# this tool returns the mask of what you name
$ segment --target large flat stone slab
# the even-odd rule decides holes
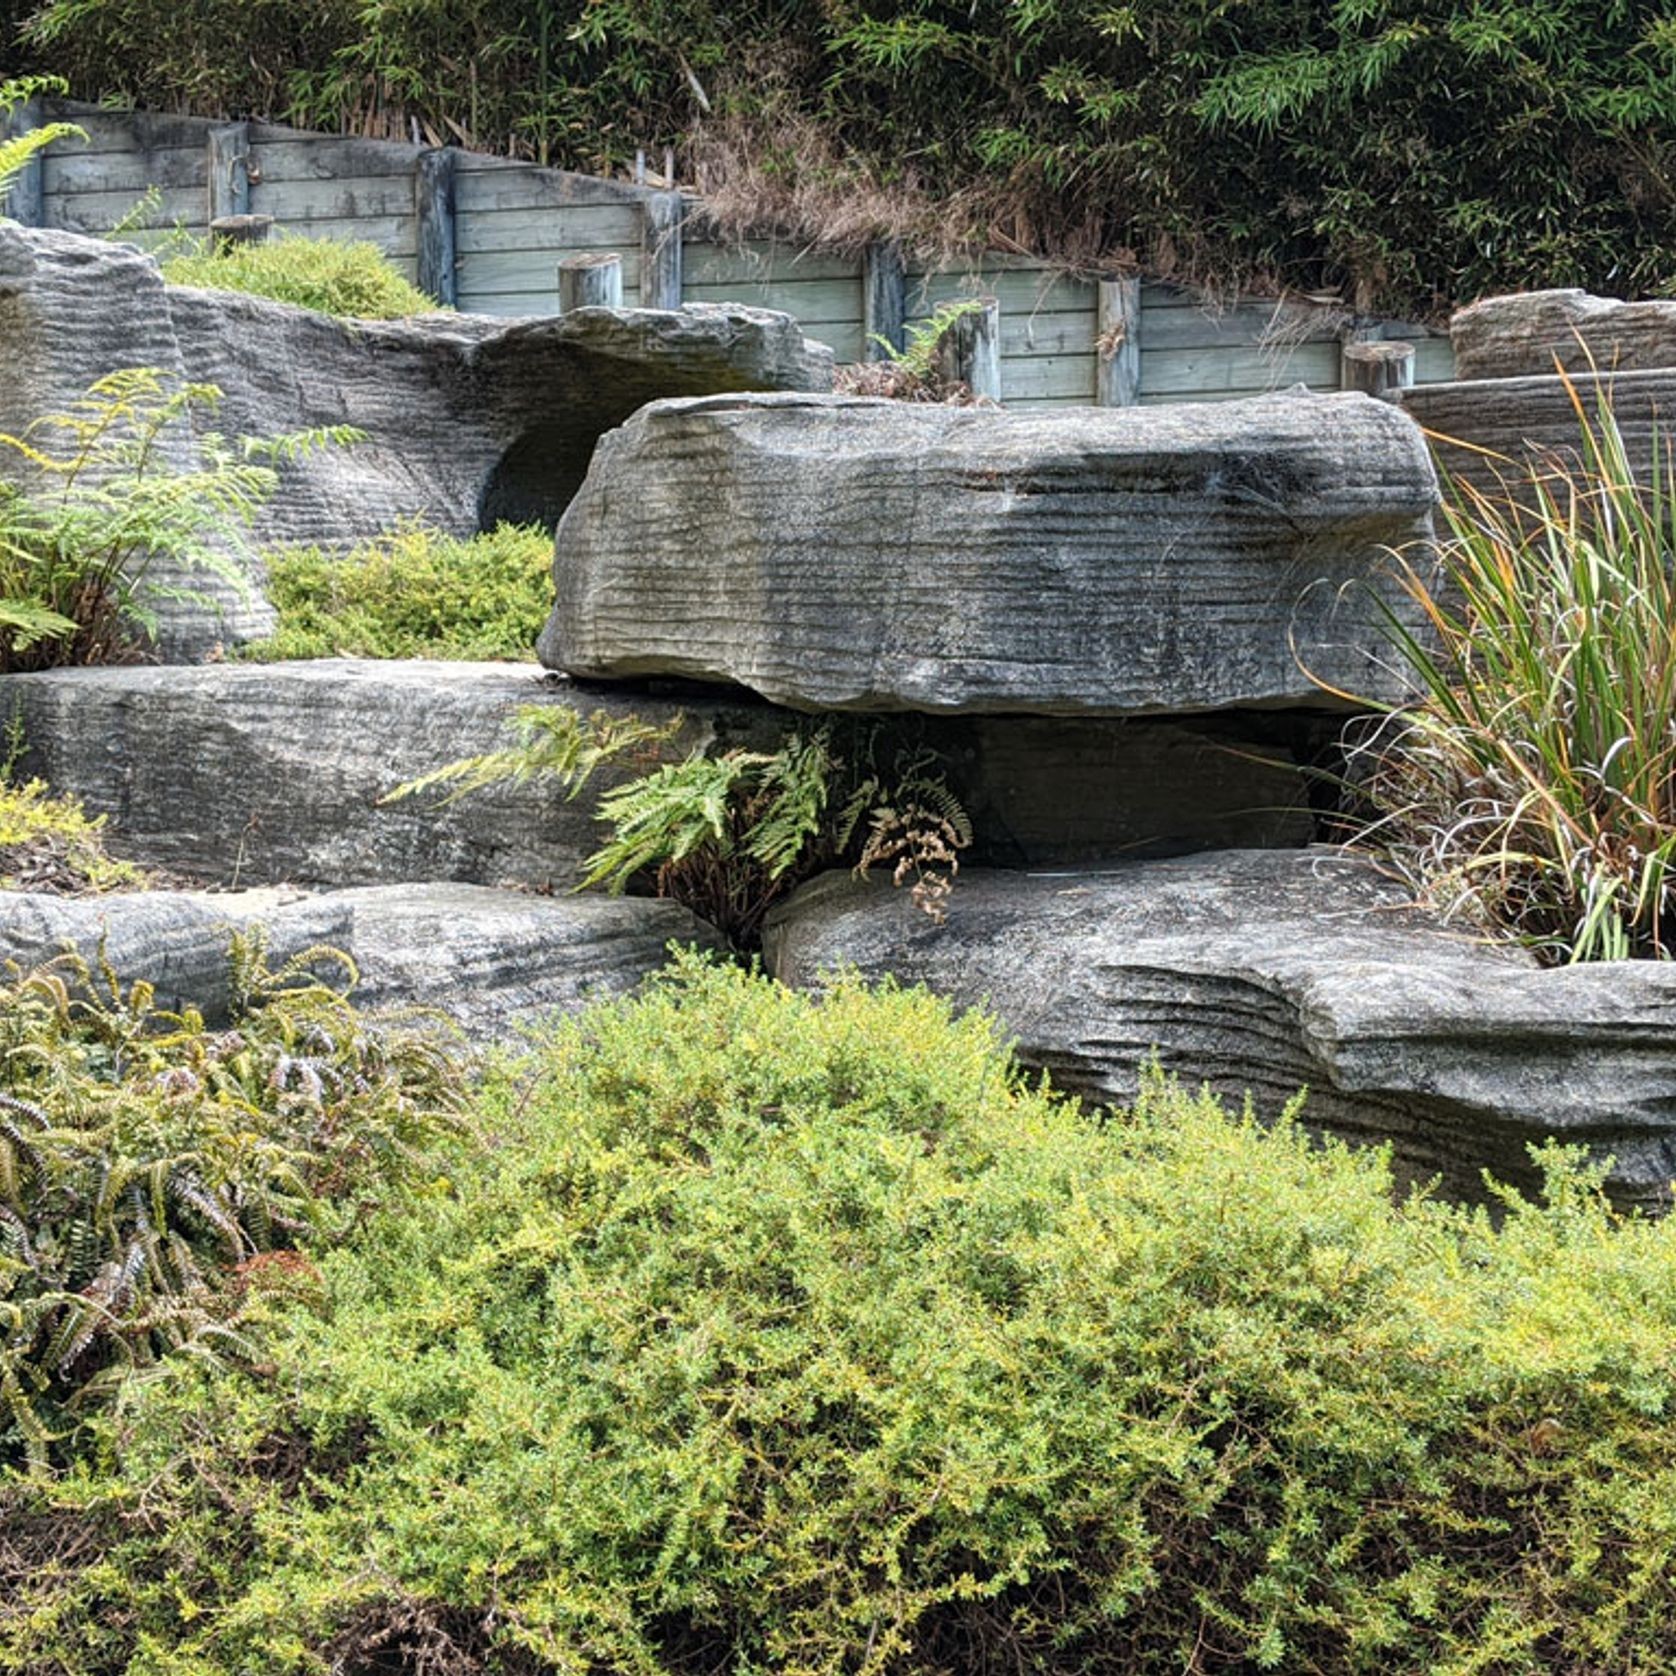
[[[596,309],[520,322],[442,313],[395,322],[345,321],[266,299],[165,285],[151,257],[119,243],[0,222],[0,429],[15,432],[42,414],[63,411],[97,378],[120,368],[149,367],[223,391],[218,411],[200,416],[199,430],[264,436],[335,425],[357,426],[367,440],[293,460],[282,467],[282,486],[245,541],[228,549],[245,587],[160,567],[153,578],[165,586],[188,582],[208,596],[203,605],[152,595],[162,653],[181,660],[270,631],[273,616],[261,594],[260,549],[295,542],[343,545],[419,519],[461,536],[502,518],[553,523],[582,479],[596,438],[653,397],[742,389],[830,389],[831,351],[806,340],[790,315],[729,305],[700,305],[675,311]],[[198,444],[185,426],[165,442],[170,459],[190,466]]]
[[[889,886],[830,876],[807,887],[770,922],[767,960],[782,981],[806,987],[839,965],[924,983],[964,1004],[990,1004],[1029,1062],[1049,1068],[1057,1084],[1101,1099],[1128,1100],[1150,1056],[1192,1086],[1204,1082],[1237,1102],[1250,1090],[1260,1115],[1272,1116],[1307,1084],[1306,1122],[1361,1141],[1389,1141],[1405,1170],[1471,1190],[1485,1167],[1516,1181],[1530,1178],[1526,1145],[1552,1135],[1615,1158],[1609,1183],[1624,1199],[1661,1203],[1676,1174],[1676,966],[1640,962],[1540,970],[1517,952],[1480,945],[1441,929],[1366,862],[1319,850],[1217,853],[1058,877],[963,872],[940,929]]]
[[[663,751],[671,759],[698,747],[774,749],[789,730],[809,720],[742,698],[578,687],[523,665],[337,659],[295,663],[103,668],[0,678],[0,730],[18,716],[29,748],[28,769],[109,819],[115,848],[153,866],[203,882],[361,884],[428,879],[566,889],[598,842],[597,795],[650,762],[604,773],[574,802],[541,782],[494,787],[442,808],[434,796],[381,807],[391,788],[451,761],[506,746],[508,718],[525,703],[687,724]],[[1060,864],[1129,850],[1174,852],[1232,843],[1298,845],[1312,837],[1309,790],[1299,766],[1323,731],[1321,719],[1301,716],[1277,722],[1237,716],[1195,723],[986,717],[909,718],[911,733],[873,746],[887,768],[899,751],[936,750],[978,831],[977,857],[1001,864]]]
[[[1659,299],[1631,302],[1595,296],[1580,289],[1555,289],[1485,298],[1459,311],[1450,320],[1450,335],[1459,380],[1497,379],[1554,374],[1557,366],[1576,372],[1642,371],[1676,365],[1676,301]]]
[[[164,1008],[196,1007],[213,1021],[225,1016],[229,1003],[228,950],[232,935],[265,928],[271,967],[321,944],[350,955],[360,973],[354,996],[365,1008],[433,1008],[451,1017],[472,1040],[513,1037],[521,1026],[626,991],[664,963],[670,942],[715,948],[716,935],[687,911],[668,901],[572,895],[549,897],[468,885],[431,883],[354,889],[314,895],[279,889],[217,893],[160,891],[71,899],[0,891],[0,970],[10,963],[27,970],[70,948],[92,962],[102,957],[125,983],[147,980]],[[336,983],[339,970],[323,965],[321,974]]]
[[[601,679],[665,674],[740,684],[778,703],[809,709],[1119,715],[1323,702],[1299,660],[1331,684],[1393,697],[1369,588],[1396,602],[1383,554],[1427,534],[1436,485],[1422,438],[1398,411],[1368,398],[1301,393],[1222,404],[1026,414],[837,397],[751,396],[655,402],[600,442],[589,476],[559,528],[555,565],[557,604],[539,647],[548,666]]]
[[[570,802],[548,782],[496,786],[443,808],[425,797],[382,807],[380,800],[396,786],[461,757],[494,751],[508,743],[507,722],[521,705],[558,706],[664,723],[684,715],[688,725],[664,749],[672,759],[713,738],[727,705],[694,706],[645,694],[585,693],[519,665],[337,659],[310,662],[67,670],[0,679],[0,722],[21,718],[31,771],[109,819],[118,850],[142,862],[209,884],[302,882],[344,885],[432,880],[567,889],[575,882],[577,863],[597,847],[596,794],[647,767],[602,770],[587,793]]]

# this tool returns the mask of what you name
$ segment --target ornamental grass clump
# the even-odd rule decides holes
[[[265,1307],[258,1360],[145,1384],[65,1480],[0,1480],[0,1670],[42,1676],[239,1672],[241,1676],[718,1676],[1170,1676],[1260,1670],[1358,1676],[1670,1676],[1676,1655],[1676,1223],[1618,1219],[1573,1156],[1546,1150],[1547,1203],[1504,1193],[1500,1216],[1394,1197],[1385,1158],[1262,1124],[1154,1080],[1129,1112],[1096,1117],[1023,1077],[992,1022],[917,991],[840,979],[819,999],[686,956],[645,992],[562,1024],[486,1092],[480,1117],[495,1144],[454,1160],[450,1186],[413,1211],[377,1214],[319,1262],[314,1294]]]
[[[1353,768],[1378,812],[1368,834],[1441,911],[1525,944],[1548,962],[1676,955],[1676,481],[1668,439],[1654,435],[1647,464],[1639,468],[1607,397],[1589,412],[1573,387],[1581,434],[1576,449],[1549,453],[1493,491],[1452,483],[1436,573],[1405,568],[1406,587],[1423,612],[1425,629],[1415,634],[1391,617],[1391,634],[1417,688],[1412,704],[1393,712],[1352,746]]]

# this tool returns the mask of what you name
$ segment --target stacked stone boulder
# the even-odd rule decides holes
[[[1395,393],[1404,408],[1434,439],[1441,462],[1451,477],[1495,494],[1503,480],[1530,459],[1576,450],[1579,405],[1590,414],[1609,398],[1634,469],[1646,474],[1656,460],[1667,475],[1676,426],[1676,302],[1657,300],[1628,303],[1575,290],[1552,290],[1486,299],[1456,313],[1449,325],[1458,378],[1450,382],[1417,386]]]
[[[540,646],[547,663],[576,677],[625,681],[665,675],[732,685],[798,711],[974,713],[994,729],[1169,728],[1405,697],[1380,614],[1412,624],[1388,554],[1427,540],[1437,489],[1422,432],[1398,407],[1362,397],[1290,393],[1230,405],[1027,415],[798,396],[735,396],[654,403],[605,439],[556,536],[554,612]],[[1404,1174],[1477,1189],[1482,1170],[1527,1179],[1529,1145],[1555,1134],[1613,1156],[1612,1184],[1625,1198],[1657,1200],[1676,1173],[1676,972],[1647,965],[1545,972],[1520,953],[1475,942],[1420,911],[1368,862],[1316,847],[1255,848],[1253,837],[1175,857],[1113,847],[1072,867],[965,871],[939,925],[886,882],[833,875],[806,886],[770,920],[765,959],[782,981],[814,987],[839,968],[926,982],[960,1001],[992,1007],[1027,1059],[1097,1099],[1132,1098],[1151,1062],[1276,1115],[1306,1086],[1305,1120],[1328,1132],[1391,1144]],[[1187,774],[1162,794],[1182,809],[1203,795]],[[1062,789],[1041,826],[1078,819]]]
[[[1537,363],[1577,342],[1642,395],[1648,441],[1673,330],[1667,313],[1563,295],[1482,305],[1456,323],[1462,381],[1379,400],[1296,391],[1224,405],[1025,414],[831,397],[831,363],[784,318],[747,310],[607,311],[515,324],[455,318],[353,327],[252,299],[165,289],[148,259],[115,245],[0,227],[0,342],[16,371],[0,400],[5,429],[62,406],[102,372],[142,363],[222,386],[225,430],[272,432],[353,423],[369,441],[292,467],[258,540],[343,544],[413,516],[465,535],[499,514],[555,520],[555,608],[539,645],[547,669],[337,659],[282,666],[225,662],[61,671],[0,681],[0,723],[22,724],[30,768],[108,819],[117,848],[193,887],[71,902],[0,894],[0,964],[98,950],[172,1002],[222,1006],[228,934],[261,924],[277,956],[329,942],[354,956],[369,1001],[441,1004],[478,1038],[633,985],[674,941],[718,946],[716,932],[670,902],[572,897],[600,793],[650,765],[606,772],[575,802],[530,781],[450,804],[383,801],[395,785],[507,743],[509,720],[526,705],[669,724],[660,759],[739,745],[767,749],[810,718],[859,713],[937,753],[979,834],[940,925],[887,882],[833,874],[806,885],[769,922],[764,958],[785,982],[816,987],[838,966],[922,981],[995,1011],[1027,1060],[1098,1100],[1132,1098],[1150,1062],[1276,1115],[1307,1085],[1306,1123],[1394,1148],[1404,1173],[1473,1188],[1482,1169],[1521,1179],[1529,1144],[1557,1135],[1615,1159],[1608,1181],[1624,1199],[1659,1202],[1676,1172],[1676,969],[1644,963],[1558,972],[1439,924],[1366,862],[1321,846],[1309,773],[1354,709],[1405,698],[1385,619],[1416,625],[1388,557],[1430,539],[1438,487],[1420,422],[1518,455],[1575,425],[1565,380]],[[262,626],[259,592],[167,618],[161,652],[179,658]]]
[[[153,580],[195,596],[153,595],[159,664],[0,677],[0,726],[21,728],[30,771],[108,819],[114,847],[187,886],[71,901],[0,892],[0,971],[69,949],[155,983],[164,1002],[223,1007],[230,934],[263,925],[276,958],[324,942],[352,955],[368,1002],[440,1005],[476,1037],[505,1035],[530,1017],[623,990],[662,962],[670,941],[714,945],[715,932],[671,902],[581,899],[568,892],[595,840],[590,800],[571,803],[531,785],[445,809],[381,801],[394,787],[459,757],[503,747],[514,711],[527,704],[638,713],[653,722],[676,720],[675,703],[583,694],[515,665],[376,664],[336,659],[289,666],[190,661],[269,630],[257,550],[300,541],[335,549],[414,521],[466,536],[502,517],[555,522],[584,474],[595,439],[654,396],[731,390],[830,388],[832,356],[783,315],[718,305],[673,311],[588,310],[569,317],[508,321],[443,314],[396,322],[348,322],[255,297],[166,286],[152,258],[122,244],[0,223],[0,429],[13,434],[77,401],[98,378],[129,367],[155,368],[168,382],[214,385],[219,403],[160,439],[168,463],[189,470],[201,461],[202,429],[259,437],[347,424],[364,440],[290,460],[248,540],[226,549],[243,583],[158,569]],[[742,725],[737,704],[695,705],[665,750],[681,754]]]

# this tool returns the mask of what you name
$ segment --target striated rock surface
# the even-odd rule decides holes
[[[212,1020],[225,1016],[229,1004],[228,949],[231,935],[260,925],[267,933],[270,966],[324,943],[352,957],[359,971],[356,1000],[367,1007],[431,1007],[450,1015],[472,1039],[489,1040],[515,1035],[520,1025],[625,992],[663,964],[669,942],[714,947],[716,935],[689,913],[671,902],[596,896],[544,897],[467,885],[433,883],[352,889],[315,896],[274,889],[219,894],[159,891],[73,899],[0,892],[0,965],[28,969],[70,948],[92,961],[102,955],[124,981],[149,980],[164,1008],[196,1007]],[[322,973],[337,982],[336,966]]]
[[[552,705],[665,722],[682,713],[690,725],[665,748],[677,758],[712,735],[727,707],[699,708],[645,695],[584,693],[518,665],[322,660],[312,662],[65,670],[0,680],[0,721],[19,716],[29,749],[28,768],[110,820],[119,849],[135,858],[203,882],[364,884],[437,879],[569,889],[579,860],[597,847],[593,794],[645,768],[601,772],[587,794],[571,801],[541,782],[496,787],[442,808],[425,796],[382,807],[379,800],[397,786],[457,758],[492,751],[510,742],[504,724],[522,704]]]
[[[808,886],[770,922],[767,960],[781,980],[806,987],[840,965],[925,983],[962,1003],[991,1005],[1027,1061],[1050,1069],[1057,1084],[1101,1098],[1128,1099],[1154,1050],[1166,1070],[1240,1100],[1249,1088],[1262,1115],[1273,1116],[1305,1084],[1310,1125],[1359,1140],[1389,1141],[1405,1169],[1472,1189],[1484,1167],[1512,1180],[1530,1177],[1527,1145],[1553,1135],[1615,1158],[1609,1184],[1625,1200],[1662,1201],[1676,1176],[1676,967],[1635,962],[1540,971],[1518,953],[1479,945],[1441,929],[1366,863],[1331,852],[1224,852],[1058,877],[963,872],[941,929],[889,887],[831,875]]]
[[[1450,334],[1459,380],[1498,379],[1555,374],[1556,363],[1569,371],[1638,371],[1676,366],[1676,302],[1662,299],[1632,302],[1594,296],[1580,289],[1556,289],[1486,298],[1459,311],[1450,320]]]
[[[1028,414],[832,397],[746,396],[655,402],[601,441],[588,477],[559,528],[555,566],[557,605],[539,646],[544,662],[577,675],[612,678],[662,674],[737,683],[781,704],[808,708],[1118,715],[1323,702],[1298,659],[1335,686],[1395,697],[1369,587],[1397,603],[1383,551],[1427,535],[1436,484],[1421,434],[1395,409],[1365,397],[1286,394],[1223,404]]]
[[[109,818],[116,847],[139,860],[204,882],[369,884],[421,878],[568,889],[580,859],[597,848],[596,796],[625,776],[604,771],[574,802],[542,783],[495,787],[441,808],[432,796],[379,807],[389,790],[447,762],[507,745],[506,720],[524,703],[667,722],[682,714],[688,725],[664,750],[673,759],[698,746],[772,749],[804,719],[740,697],[579,688],[522,665],[341,659],[294,663],[81,669],[0,678],[0,730],[17,717],[29,748],[28,768]],[[1274,723],[1238,716],[1194,723],[982,717],[904,718],[903,734],[878,737],[887,767],[896,751],[936,750],[978,830],[977,861],[1054,865],[1127,850],[1176,852],[1218,845],[1298,845],[1312,837],[1309,790],[1299,766],[1332,722],[1304,716]]]
[[[1401,407],[1433,437],[1440,465],[1450,476],[1496,495],[1503,480],[1516,480],[1521,467],[1532,458],[1557,451],[1575,454],[1580,434],[1576,398],[1592,418],[1603,394],[1608,394],[1633,470],[1649,481],[1655,460],[1668,481],[1671,448],[1676,439],[1676,366],[1663,369],[1620,373],[1610,377],[1576,372],[1566,380],[1556,375],[1460,381],[1415,386],[1396,393]]]
[[[262,298],[165,286],[152,258],[118,243],[0,223],[0,429],[15,432],[43,413],[63,410],[97,378],[119,368],[145,366],[223,390],[219,412],[199,422],[227,434],[271,435],[329,425],[353,425],[368,433],[364,443],[291,461],[250,542],[229,553],[249,581],[243,590],[197,575],[209,607],[155,598],[162,652],[181,659],[268,631],[273,617],[262,598],[254,549],[283,542],[347,543],[419,518],[459,536],[502,518],[554,522],[585,473],[595,439],[653,397],[742,389],[827,390],[833,374],[831,352],[806,340],[789,315],[741,307],[702,304],[677,311],[597,310],[518,322],[445,314],[393,322],[344,321]],[[196,446],[184,429],[169,445],[183,463]]]

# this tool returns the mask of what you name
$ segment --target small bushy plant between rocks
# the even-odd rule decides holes
[[[438,311],[441,305],[412,285],[375,244],[294,236],[257,243],[234,243],[218,249],[200,245],[167,254],[161,266],[166,281],[178,285],[240,292],[298,305],[343,318],[392,319]]]
[[[244,649],[243,656],[264,660],[342,656],[473,660],[528,659],[551,604],[552,536],[538,528],[503,524],[491,532],[462,540],[421,527],[384,535],[341,556],[311,548],[275,553],[268,558],[268,595],[280,615],[273,637]]]
[[[935,751],[893,744],[878,724],[829,722],[787,733],[773,750],[695,748],[680,762],[659,761],[660,750],[682,731],[683,717],[661,727],[600,711],[588,716],[556,707],[526,706],[513,716],[514,742],[500,750],[453,762],[391,791],[386,802],[446,788],[445,803],[501,783],[548,779],[574,799],[606,764],[644,768],[645,772],[600,794],[595,812],[609,836],[583,864],[579,889],[602,884],[615,893],[648,879],[657,892],[693,909],[740,948],[757,947],[768,910],[816,872],[837,865],[890,868],[894,884],[909,887],[917,905],[939,923],[972,832],[969,816],[944,779]]]
[[[27,974],[0,974],[0,1465],[25,1459],[37,1467],[73,1454],[76,1429],[97,1406],[171,1355],[249,1353],[236,1329],[244,1295],[260,1275],[294,1276],[308,1267],[294,1248],[330,1243],[435,1166],[434,1144],[453,1129],[461,1090],[441,1042],[411,1022],[377,1026],[361,1018],[345,996],[355,972],[345,956],[314,948],[272,971],[260,939],[235,939],[231,956],[231,1019],[212,1029],[199,1014],[162,1011],[149,984],[123,985],[109,968],[69,956]]]
[[[39,779],[17,780],[0,772],[0,890],[42,891],[57,894],[89,894],[144,886],[146,875],[138,866],[111,856],[105,846],[104,817],[90,818],[77,798],[55,794]]]
[[[1384,1158],[1261,1125],[1155,1081],[1130,1112],[1097,1117],[1023,1079],[992,1024],[918,992],[840,980],[819,1000],[692,957],[635,997],[564,1024],[484,1096],[494,1146],[453,1162],[447,1194],[377,1215],[320,1259],[314,1296],[263,1305],[260,1362],[180,1372],[137,1391],[70,1475],[0,1486],[0,1670],[54,1676],[352,1673],[889,1676],[939,1672],[1174,1673],[1249,1670],[1658,1676],[1676,1669],[1676,1224],[1618,1220],[1580,1165],[1548,1150],[1546,1205],[1503,1194],[1503,1218],[1393,1196]]]

